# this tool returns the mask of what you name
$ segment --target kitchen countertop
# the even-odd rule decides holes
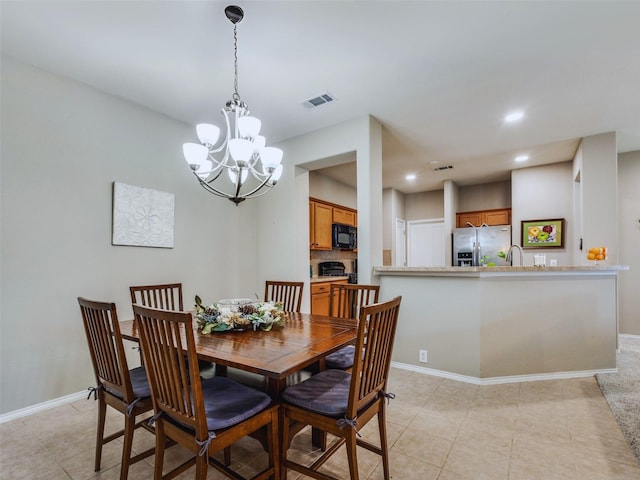
[[[373,267],[373,275],[429,276],[468,276],[475,277],[512,275],[545,274],[613,274],[619,271],[629,270],[629,267],[624,265],[589,265],[585,266],[579,265],[572,266],[568,265],[565,266],[548,266],[544,267],[526,266],[519,267],[515,266],[475,267],[402,267],[383,266]]]
[[[348,281],[349,277],[348,275],[343,275],[345,276],[314,276],[310,278],[310,282],[311,284],[315,283],[328,282]]]

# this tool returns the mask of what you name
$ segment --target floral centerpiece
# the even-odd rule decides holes
[[[282,304],[270,302],[259,302],[248,299],[228,299],[222,300],[208,306],[203,306],[200,297],[195,296],[195,309],[199,327],[204,335],[213,332],[220,332],[230,330],[239,330],[258,329],[269,331],[275,326],[280,327],[284,326],[286,315],[282,308]]]

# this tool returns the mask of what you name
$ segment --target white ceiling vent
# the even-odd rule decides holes
[[[443,166],[434,168],[433,170],[435,171],[439,171],[451,169],[455,168],[451,165],[447,165],[449,166]]]
[[[325,91],[325,92],[319,94],[311,98],[304,100],[300,102],[305,108],[310,109],[318,107],[332,102],[337,99],[329,92]]]

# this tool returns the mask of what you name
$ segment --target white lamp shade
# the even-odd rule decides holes
[[[264,136],[259,135],[254,138],[253,145],[254,153],[259,153],[265,146],[266,140]]]
[[[193,164],[201,166],[207,161],[208,151],[207,147],[203,145],[194,143],[184,143],[183,146],[183,153],[186,160],[188,164],[193,165]]]
[[[243,116],[238,119],[238,127],[240,135],[244,138],[250,138],[252,139],[258,136],[261,128],[261,122],[258,118],[250,116]]]
[[[253,153],[253,143],[248,140],[237,138],[235,138],[230,140],[228,145],[230,153],[233,158],[236,162],[242,161],[247,163],[251,157]]]
[[[283,172],[283,165],[278,165],[273,172],[267,183],[272,186],[275,185],[280,178]],[[266,167],[263,166],[263,172],[265,175],[269,175],[269,173],[266,168]]]
[[[281,164],[283,154],[283,150],[273,147],[267,147],[262,150],[260,155],[262,163],[265,168],[271,167],[274,168]]]
[[[211,124],[198,124],[196,127],[197,135],[201,143],[204,144],[215,145],[218,140],[220,132],[219,127]]]
[[[237,172],[233,169],[228,169],[228,174],[230,179],[234,185],[237,183],[237,179],[238,177]],[[248,170],[246,169],[242,169],[241,172],[241,182],[239,183],[243,184],[246,180],[248,175]]]
[[[195,172],[200,178],[204,179],[208,177],[212,171],[213,167],[213,163],[209,160],[205,160],[205,162],[198,167],[195,171]]]

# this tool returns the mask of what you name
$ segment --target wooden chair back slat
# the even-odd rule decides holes
[[[301,312],[302,294],[304,282],[272,281],[265,281],[265,288],[264,301],[271,301],[281,303],[283,304],[283,310],[291,312]]]
[[[149,308],[134,304],[133,308],[140,335],[141,346],[156,410],[166,413],[169,417],[195,429],[200,439],[207,432],[205,411],[192,325],[192,317],[190,313]]]
[[[127,403],[134,401],[127,361],[121,336],[115,303],[89,301],[83,298],[78,298],[83,320],[83,323],[98,386],[102,384],[114,392],[118,392]]]
[[[137,286],[131,286],[130,291],[132,304],[137,304],[158,309],[178,311],[184,311],[183,305],[182,288],[182,283],[174,283],[172,284],[151,285]]]
[[[379,290],[380,286],[376,285],[340,284],[331,284],[330,291],[330,316],[341,318],[359,318],[360,312],[363,306],[376,303],[378,302]]]
[[[381,391],[385,390],[391,362],[391,355],[397,324],[401,297],[399,296],[387,302],[363,306],[360,312],[357,341],[355,347],[355,352],[363,352],[361,356],[355,354],[347,413],[348,418],[355,418],[359,410],[364,407],[379,396]]]

